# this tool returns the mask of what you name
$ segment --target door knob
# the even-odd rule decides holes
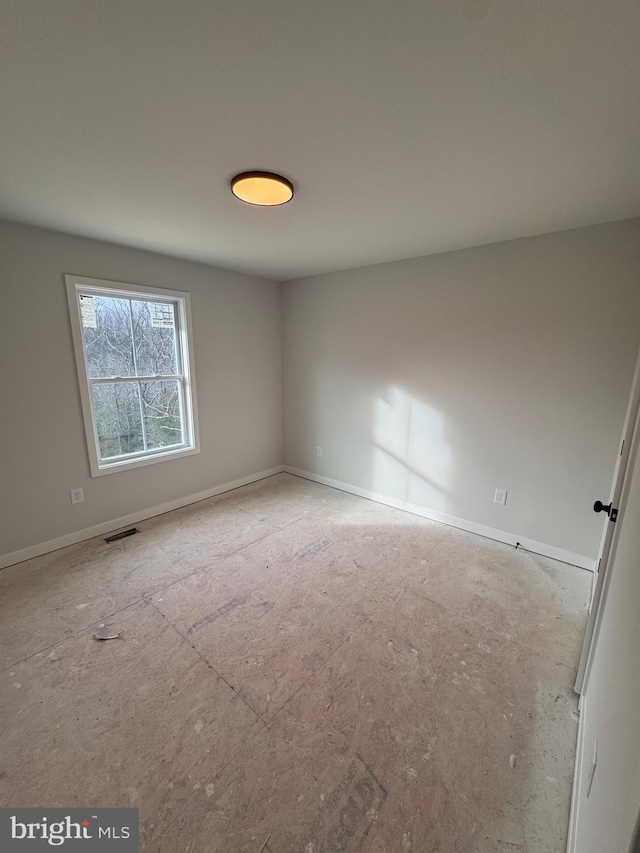
[[[602,501],[596,500],[593,507],[594,511],[598,513],[604,511],[609,517],[611,522],[616,522],[618,513],[618,508],[612,508],[612,502],[606,505],[601,502]]]

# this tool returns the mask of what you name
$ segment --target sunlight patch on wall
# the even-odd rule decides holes
[[[390,390],[387,399],[379,398],[376,408],[374,489],[384,494],[441,511],[446,511],[446,501],[450,482],[452,451],[444,437],[444,419],[441,413],[394,385]]]

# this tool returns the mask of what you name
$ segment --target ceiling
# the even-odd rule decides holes
[[[635,0],[439,0],[27,0],[0,0],[0,216],[280,279],[427,254],[640,215],[640,4]],[[298,188],[293,203],[274,209],[253,208],[233,199],[227,184],[234,173],[253,169],[279,171]]]

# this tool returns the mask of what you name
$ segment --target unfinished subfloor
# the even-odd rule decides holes
[[[134,806],[140,809],[141,849],[152,853],[408,853],[564,853],[577,722],[577,700],[571,689],[586,621],[590,573],[286,474],[282,474],[136,525],[141,533],[108,545],[101,537],[0,571],[0,804],[15,806]],[[101,642],[92,638],[101,622],[123,632],[122,638]]]

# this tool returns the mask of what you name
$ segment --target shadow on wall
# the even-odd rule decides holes
[[[414,398],[405,391],[395,386],[391,386],[386,398],[377,399],[374,429],[374,475],[373,490],[443,512],[447,511],[447,499],[450,493],[453,451],[444,436],[445,421],[442,414],[427,404]]]

